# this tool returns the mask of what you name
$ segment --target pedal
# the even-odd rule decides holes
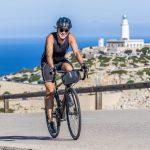
[[[60,120],[61,122],[66,121],[66,118],[61,118]]]
[[[64,112],[60,119],[62,121],[66,121],[66,116]]]

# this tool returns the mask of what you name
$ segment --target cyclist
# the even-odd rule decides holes
[[[54,80],[54,75],[56,71],[57,70],[62,69],[66,71],[70,71],[74,69],[73,68],[70,62],[65,58],[67,51],[70,45],[72,49],[72,50],[81,66],[82,70],[85,71],[87,70],[87,67],[83,61],[83,59],[79,50],[78,47],[76,40],[73,34],[69,32],[72,27],[72,24],[70,19],[65,17],[60,17],[62,18],[59,18],[56,24],[56,27],[57,31],[49,34],[46,39],[45,50],[42,56],[41,63],[42,76],[43,78],[46,90],[45,105],[48,115],[49,125],[52,132],[55,132],[55,129],[52,116],[53,105],[53,99],[55,87]]]

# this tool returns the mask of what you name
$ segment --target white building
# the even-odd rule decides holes
[[[119,51],[130,50],[128,49],[132,50],[135,50],[140,49],[144,47],[144,40],[142,39],[130,39],[129,28],[129,24],[127,18],[126,14],[125,16],[124,14],[122,18],[121,29],[121,39],[119,40],[108,40],[107,43],[107,50],[110,51],[114,51],[114,52]]]
[[[98,42],[98,46],[101,48],[105,47],[104,46],[104,39],[102,38],[100,38]]]

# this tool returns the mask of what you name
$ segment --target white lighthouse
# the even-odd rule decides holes
[[[141,49],[143,48],[145,44],[144,45],[144,40],[142,39],[130,39],[129,29],[129,25],[128,20],[126,15],[124,15],[122,16],[121,29],[121,39],[117,40],[114,39],[110,40],[107,41],[107,50],[110,50],[112,52],[120,52],[126,50],[131,50],[136,51],[137,49]]]
[[[124,40],[129,40],[129,22],[128,24],[127,16],[125,15],[123,15],[122,19],[122,23],[121,24],[122,30],[121,39]]]

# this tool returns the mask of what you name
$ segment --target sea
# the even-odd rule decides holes
[[[9,39],[0,39],[0,76],[6,75],[11,73],[15,73],[23,69],[24,68],[32,69],[37,66],[40,66],[40,62],[42,54],[44,50],[45,42],[45,38],[27,38],[11,39],[7,38]],[[85,47],[94,46],[98,45],[98,37],[78,37],[77,40],[79,48],[80,49],[84,48]],[[139,37],[145,40],[145,42],[149,42],[150,44],[150,37]],[[108,37],[105,38],[105,41],[110,38]],[[71,49],[70,47],[68,51],[72,50]],[[138,37],[133,37],[136,38],[140,38]]]

